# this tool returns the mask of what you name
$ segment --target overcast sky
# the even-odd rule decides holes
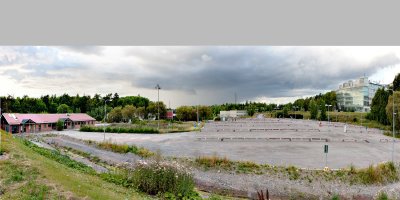
[[[208,105],[234,102],[234,95],[236,91],[239,103],[247,100],[271,103],[286,103],[301,97],[305,97],[337,89],[342,82],[352,79],[357,79],[365,74],[372,80],[386,84],[392,82],[395,74],[400,72],[400,47],[288,47],[254,46],[198,46],[160,47],[156,46],[146,47],[102,47],[92,46],[44,47],[20,46],[8,47],[2,46],[0,50],[0,95],[29,96],[39,97],[46,94],[53,94],[88,95],[113,93],[117,92],[121,96],[135,95],[139,94],[152,100],[157,100],[156,83],[161,85],[160,100],[173,107],[198,104]]]

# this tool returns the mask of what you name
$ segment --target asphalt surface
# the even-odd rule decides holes
[[[371,164],[376,164],[386,161],[391,161],[392,155],[392,138],[383,135],[380,130],[351,125],[346,128],[348,132],[344,132],[344,124],[323,122],[319,127],[319,121],[286,119],[263,119],[258,117],[251,119],[239,119],[235,121],[223,122],[208,122],[200,132],[193,132],[162,134],[116,134],[106,133],[106,140],[110,140],[116,143],[141,146],[154,151],[160,149],[163,154],[169,156],[187,156],[191,157],[216,155],[234,160],[246,160],[273,165],[292,165],[303,168],[320,169],[325,167],[326,154],[324,152],[324,144],[329,146],[327,166],[331,169],[345,168],[352,164],[356,167],[366,167]],[[104,133],[82,132],[70,130],[56,133],[80,139],[98,141],[103,141]],[[400,141],[396,138],[394,158],[395,161],[400,161]]]

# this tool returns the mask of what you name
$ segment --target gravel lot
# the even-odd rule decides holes
[[[329,145],[328,165],[331,169],[346,167],[352,163],[357,167],[363,167],[384,161],[391,160],[391,138],[381,134],[379,130],[356,126],[349,126],[344,134],[344,124],[340,123],[327,124],[325,121],[319,128],[319,122],[308,120],[245,119],[231,122],[212,122],[207,124],[201,132],[194,132],[153,135],[147,134],[112,134],[106,133],[106,138],[119,143],[133,144],[147,148],[153,151],[160,149],[164,155],[183,156],[214,155],[225,156],[233,160],[251,160],[256,162],[277,165],[288,165],[292,164],[298,167],[304,167],[320,169],[324,167],[325,159],[323,148],[325,144]],[[300,198],[307,199],[317,196],[321,199],[327,199],[335,195],[351,199],[373,199],[381,190],[400,199],[400,183],[396,183],[385,185],[344,184],[339,181],[328,181],[320,180],[310,183],[306,180],[291,180],[287,177],[279,177],[266,175],[240,174],[214,170],[191,169],[196,179],[197,187],[211,191],[216,189],[228,191],[232,194],[244,197],[255,198],[257,190],[268,188],[274,199],[281,199]],[[103,133],[89,133],[74,131],[64,131],[56,133],[71,137],[49,137],[47,140],[87,152],[111,163],[131,162],[140,158],[132,154],[120,154],[98,149],[87,145],[77,139],[103,141]],[[399,151],[395,151],[395,160],[400,160]],[[399,140],[396,140],[395,149],[400,149]]]
[[[263,164],[280,165],[292,165],[303,168],[320,169],[325,168],[325,155],[323,149],[325,144],[329,145],[328,162],[328,167],[332,169],[344,168],[352,164],[358,167],[366,167],[371,164],[375,164],[391,160],[392,146],[392,138],[382,135],[379,130],[357,126],[348,125],[346,134],[344,132],[344,123],[332,123],[322,122],[321,128],[318,121],[307,120],[277,119],[244,119],[230,122],[215,122],[207,123],[201,132],[193,132],[162,134],[118,134],[106,133],[106,140],[111,140],[116,143],[141,146],[154,151],[160,149],[164,155],[173,156],[186,156],[190,157],[219,155],[227,157],[232,160],[248,160]],[[81,132],[70,130],[57,133],[80,139],[98,141],[103,141],[103,133]],[[400,160],[400,142],[396,138],[395,147],[395,160]]]

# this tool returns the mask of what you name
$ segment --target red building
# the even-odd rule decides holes
[[[167,113],[167,118],[169,119],[171,119],[175,120],[176,118],[176,112],[173,110],[168,110]]]
[[[64,129],[72,129],[79,128],[82,126],[94,126],[95,122],[95,119],[86,114],[81,113],[71,114],[28,114],[8,113],[4,113],[1,117],[1,129],[2,129],[10,133],[29,133],[55,130],[57,127],[57,121],[61,119],[64,123]]]

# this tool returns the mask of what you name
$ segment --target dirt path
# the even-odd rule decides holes
[[[88,166],[92,167],[97,173],[103,173],[108,172],[108,169],[104,168],[104,167],[94,163],[86,159],[76,156],[72,156],[68,155],[70,158],[78,162],[80,162],[87,165]],[[56,150],[53,147],[46,143],[38,141],[30,141],[32,142],[40,147],[46,148],[52,150]]]
[[[47,142],[50,143],[53,143],[58,146],[66,146],[84,152],[89,153],[93,156],[97,156],[98,157],[102,160],[108,162],[106,163],[116,164],[128,162],[129,163],[133,163],[137,160],[141,159],[140,157],[131,153],[123,154],[121,154],[99,149],[90,145],[88,145],[83,142],[70,138],[63,136],[59,137],[46,137],[42,138]]]

